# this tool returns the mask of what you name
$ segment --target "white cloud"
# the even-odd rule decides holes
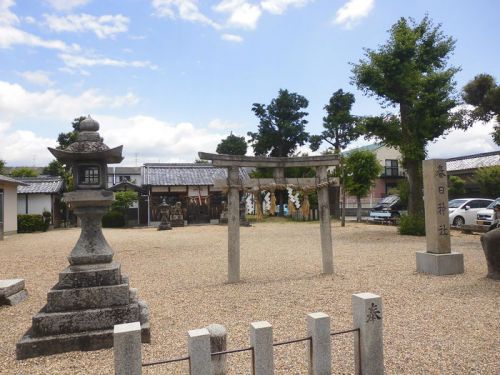
[[[273,14],[281,15],[286,11],[288,7],[303,7],[313,0],[262,0],[261,3],[261,8]]]
[[[29,165],[33,165],[33,157],[35,157],[37,166],[47,165],[53,159],[47,150],[47,146],[55,146],[56,140],[51,138],[38,136],[33,131],[17,130],[11,129],[11,124],[7,122],[0,122],[0,159],[5,160],[9,166]]]
[[[53,86],[54,82],[50,79],[50,76],[48,72],[37,70],[39,71],[27,71],[18,73],[19,77],[20,76],[27,81],[34,84],[41,86]]]
[[[223,0],[213,8],[214,10],[221,13],[228,13],[229,17],[227,21],[227,26],[232,27],[248,29],[255,29],[262,12],[259,6],[251,4],[244,0]]]
[[[465,131],[461,130],[453,130],[446,137],[441,137],[435,142],[429,144],[427,149],[429,158],[448,158],[486,152],[495,151],[499,150],[499,148],[493,141],[491,134],[496,121],[492,120],[485,124],[480,122],[476,123],[470,128]]]
[[[237,129],[242,127],[242,125],[237,123],[232,122],[223,120],[218,118],[215,119],[211,120],[208,125],[209,130],[210,129],[221,130],[232,130]]]
[[[126,17],[120,14],[116,15],[111,15],[95,16],[87,14],[73,14],[68,16],[45,15],[45,24],[52,30],[59,32],[93,32],[98,38],[102,39],[115,36],[116,34],[125,32],[128,30],[129,18]]]
[[[154,70],[158,67],[149,61],[143,61],[139,60],[133,61],[120,60],[103,57],[87,57],[78,55],[66,54],[64,53],[59,55],[67,67],[71,69],[80,69],[84,67],[106,66],[117,67],[123,67],[148,68]]]
[[[211,26],[216,29],[222,28],[219,24],[203,14],[199,9],[197,0],[153,0],[152,4],[155,10],[155,14],[160,17],[174,18],[179,17],[184,20],[192,22],[199,23]]]
[[[77,51],[81,48],[76,44],[68,45],[62,41],[58,40],[45,40],[36,35],[24,31],[14,26],[20,23],[19,18],[9,9],[15,4],[14,0],[2,0],[0,3],[0,48],[9,48],[15,45],[25,45],[33,47],[39,47],[64,51]]]
[[[77,96],[72,96],[64,94],[57,90],[50,89],[45,91],[33,92],[24,89],[21,85],[0,81],[0,121],[4,121],[8,122],[16,119],[25,118],[56,118],[64,120],[72,119],[79,114],[91,112],[101,108],[120,107],[132,105],[138,102],[138,98],[133,93],[127,93],[122,96],[107,96],[96,90],[87,90]]]
[[[347,29],[351,29],[360,22],[360,20],[368,16],[373,9],[375,0],[350,0],[337,10],[335,18],[333,22],[336,24],[340,25]]]
[[[228,134],[215,132],[207,127],[195,127],[192,123],[186,122],[174,124],[148,116],[142,115],[126,118],[102,115],[95,115],[96,120],[101,124],[100,134],[104,137],[105,143],[111,146],[124,145],[124,152],[127,158],[122,164],[133,164],[134,155],[137,153],[141,162],[158,162],[159,158],[164,162],[193,162],[197,157],[198,151],[215,152],[216,146]]]
[[[46,0],[46,2],[54,8],[59,11],[69,11],[73,9],[74,8],[85,5],[91,1],[92,0]]]
[[[232,34],[223,34],[222,33],[221,38],[226,41],[240,43],[244,41],[244,40],[241,36]]]
[[[27,16],[23,18],[23,21],[28,24],[35,24],[36,22],[35,18],[34,18],[30,16]]]

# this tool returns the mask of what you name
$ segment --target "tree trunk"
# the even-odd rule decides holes
[[[423,184],[422,175],[421,162],[412,160],[406,162],[406,168],[408,176],[409,188],[408,211],[410,215],[424,215],[423,188]]]
[[[343,182],[341,187],[342,191],[342,195],[341,220],[341,227],[345,227],[346,208],[346,192],[345,185]]]
[[[356,197],[357,201],[357,221],[358,223],[361,222],[361,196],[358,196]]]

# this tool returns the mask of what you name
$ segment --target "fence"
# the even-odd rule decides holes
[[[188,356],[177,358],[142,363],[141,344],[141,330],[139,322],[117,325],[114,329],[114,352],[115,374],[120,375],[140,375],[143,367],[183,361],[189,361],[189,375],[227,375],[225,357],[233,353],[248,351],[252,352],[252,367],[254,375],[274,375],[274,364],[273,347],[304,341],[308,341],[308,363],[310,375],[327,375],[332,373],[331,336],[355,332],[354,342],[355,364],[356,374],[369,375],[379,375],[384,373],[383,346],[383,313],[381,297],[370,293],[352,294],[353,329],[336,332],[330,332],[330,317],[322,312],[307,314],[307,337],[288,341],[273,343],[272,325],[265,321],[250,323],[250,347],[231,350],[225,350],[225,331],[223,327],[215,334],[211,327],[188,331]]]

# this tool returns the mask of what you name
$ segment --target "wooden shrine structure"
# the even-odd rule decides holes
[[[228,168],[228,174],[227,184],[228,190],[228,283],[235,283],[240,281],[240,226],[239,203],[239,191],[257,187],[265,181],[259,180],[241,181],[239,177],[239,167],[250,167],[273,168],[274,183],[278,186],[283,186],[292,180],[299,185],[314,185],[317,191],[320,226],[323,274],[333,274],[333,255],[328,186],[336,183],[336,180],[328,180],[327,167],[339,165],[339,159],[337,155],[312,156],[300,157],[273,157],[228,155],[199,152],[199,158],[203,160],[210,160],[214,166]],[[317,175],[314,179],[304,178],[285,179],[285,169],[293,167],[314,167]]]

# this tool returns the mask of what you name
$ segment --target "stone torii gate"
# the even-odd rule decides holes
[[[285,168],[296,167],[314,167],[316,171],[316,185],[318,189],[318,203],[319,209],[321,242],[323,274],[333,274],[333,256],[328,187],[329,183],[327,173],[327,167],[339,165],[339,158],[335,155],[296,157],[255,157],[217,154],[198,152],[199,158],[203,160],[210,160],[214,166],[228,168],[228,174],[228,250],[228,283],[235,283],[240,281],[240,234],[239,211],[239,191],[243,187],[239,177],[239,167],[252,167],[273,168],[274,179],[277,184],[286,184]],[[300,179],[293,179],[299,183],[303,180],[309,183],[310,179]]]

